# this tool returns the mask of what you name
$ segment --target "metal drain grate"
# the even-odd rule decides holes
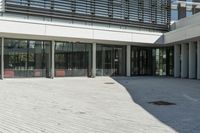
[[[159,105],[159,106],[163,105],[164,106],[175,105],[177,104],[169,102],[163,101],[154,101],[152,102],[147,102],[150,104]]]

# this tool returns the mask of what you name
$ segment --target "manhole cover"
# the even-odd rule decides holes
[[[168,106],[171,105],[177,105],[174,103],[163,101],[154,101],[152,102],[148,102],[149,104],[160,105]]]
[[[106,82],[103,84],[116,84],[113,82]]]

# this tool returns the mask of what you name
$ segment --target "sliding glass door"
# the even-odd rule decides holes
[[[43,41],[25,40],[9,39],[5,39],[4,52],[4,76],[5,78],[24,77],[48,77],[50,76],[50,72],[51,66],[50,68],[51,62],[51,43],[47,41]]]

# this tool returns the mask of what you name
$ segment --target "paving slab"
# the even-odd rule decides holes
[[[200,125],[198,113],[200,112],[200,106],[199,102],[200,98],[200,85],[199,81],[156,78],[127,78],[123,77],[115,78],[106,77],[88,78],[79,77],[81,78],[65,78],[47,79],[43,78],[29,79],[7,79],[0,82],[0,132],[5,133],[169,133],[189,131],[194,132],[199,129]],[[147,102],[160,99],[170,101],[177,103],[177,106],[160,107],[146,103]]]

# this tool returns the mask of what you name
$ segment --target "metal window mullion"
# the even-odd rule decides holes
[[[2,37],[1,44],[1,78],[3,81],[4,77],[4,37]]]
[[[50,58],[51,56],[51,76],[49,76],[53,79],[55,75],[55,41],[52,41],[51,54]]]

